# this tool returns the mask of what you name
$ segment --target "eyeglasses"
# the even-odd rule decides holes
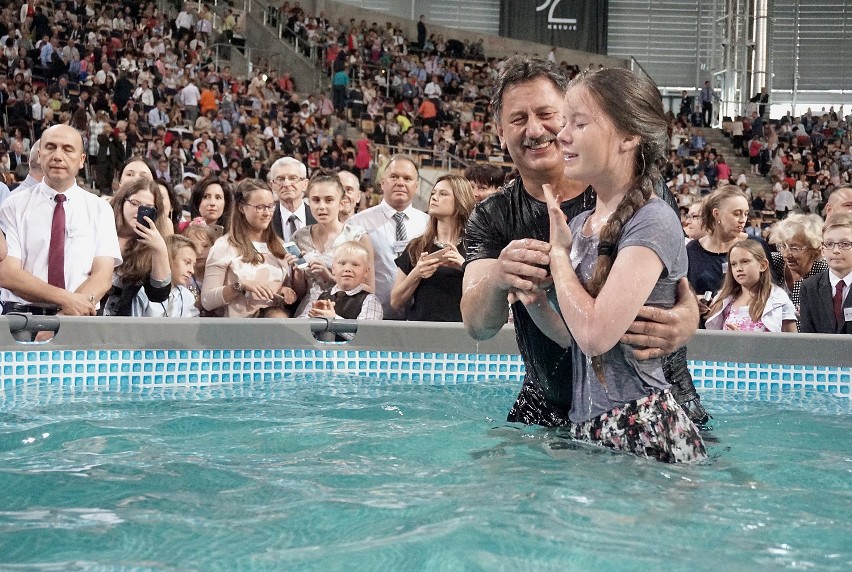
[[[274,178],[271,182],[279,185],[292,184],[296,184],[304,180],[302,177],[296,176],[282,176]]]
[[[258,213],[270,212],[274,212],[276,205],[275,203],[267,204],[254,205],[247,203],[242,203],[246,206],[254,208]]]
[[[844,241],[839,242],[823,242],[822,245],[823,249],[830,251],[833,251],[836,246],[841,250],[846,251],[852,249],[852,242]]]
[[[155,205],[147,205],[136,200],[131,198],[125,199],[125,203],[126,202],[137,208],[144,206],[147,207],[151,208],[155,208]]]
[[[799,254],[805,251],[810,249],[810,247],[796,246],[790,246],[783,243],[779,245],[779,250],[785,250],[790,252],[793,254]]]

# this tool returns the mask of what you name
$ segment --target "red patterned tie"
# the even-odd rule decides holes
[[[841,280],[836,284],[835,293],[833,299],[834,311],[836,319],[836,323],[839,327],[844,322],[843,305],[843,291],[845,287],[845,282]]]
[[[51,236],[48,257],[48,283],[53,286],[64,289],[66,288],[64,269],[65,234],[66,228],[66,217],[63,203],[68,199],[64,194],[58,193],[55,197],[56,204],[53,215],[51,230]]]

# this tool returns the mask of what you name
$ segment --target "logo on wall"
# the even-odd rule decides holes
[[[560,4],[561,0],[546,0],[542,5],[536,7],[536,11],[540,12],[549,8],[548,13],[548,21],[547,28],[553,30],[577,30],[577,18],[563,18],[555,16],[554,14],[558,5]]]

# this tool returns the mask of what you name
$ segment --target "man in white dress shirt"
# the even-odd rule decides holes
[[[161,100],[157,102],[155,107],[148,112],[148,123],[152,131],[153,132],[158,127],[168,127],[169,118],[166,112],[165,100]]]
[[[179,94],[179,100],[184,108],[184,121],[189,123],[190,127],[194,126],[196,120],[199,114],[200,92],[196,84],[195,78],[189,77],[186,86],[182,88]]]
[[[404,250],[410,240],[424,233],[429,219],[428,214],[411,206],[419,185],[419,175],[417,167],[411,158],[406,155],[397,154],[392,157],[384,172],[381,184],[383,199],[379,205],[367,209],[355,215],[349,220],[350,224],[359,226],[368,232],[374,248],[376,295],[382,303],[385,319],[403,319],[402,313],[393,309],[390,304],[390,293],[397,270],[395,260]]]
[[[44,175],[43,181],[26,192],[13,193],[0,208],[0,228],[5,233],[8,245],[8,256],[0,264],[0,284],[4,313],[14,312],[53,313],[45,305],[58,307],[58,313],[66,315],[94,315],[99,301],[111,286],[113,269],[122,262],[112,208],[109,204],[75,184],[77,174],[84,164],[83,142],[80,133],[68,125],[55,125],[44,131],[41,138],[39,158]],[[65,245],[59,258],[60,278],[65,287],[50,284],[57,281],[48,274],[51,261],[57,261],[55,249],[51,251],[53,229],[56,225],[58,205],[64,210],[64,236],[59,243]]]
[[[286,242],[291,241],[294,233],[298,229],[316,222],[303,200],[305,191],[307,187],[307,168],[303,163],[292,157],[282,157],[275,161],[271,166],[267,177],[272,191],[277,195],[279,200],[273,218],[272,224],[274,232]]]

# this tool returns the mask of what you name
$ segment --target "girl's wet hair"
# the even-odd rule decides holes
[[[601,231],[598,256],[593,275],[587,286],[587,290],[594,298],[599,294],[610,272],[616,256],[616,246],[625,225],[652,196],[656,183],[660,178],[659,164],[665,159],[668,148],[668,121],[663,107],[660,93],[654,84],[645,77],[621,68],[609,68],[595,71],[588,70],[575,77],[569,84],[569,89],[582,86],[612,123],[618,133],[640,137],[640,142],[636,150],[633,167],[633,186],[625,195]]]

